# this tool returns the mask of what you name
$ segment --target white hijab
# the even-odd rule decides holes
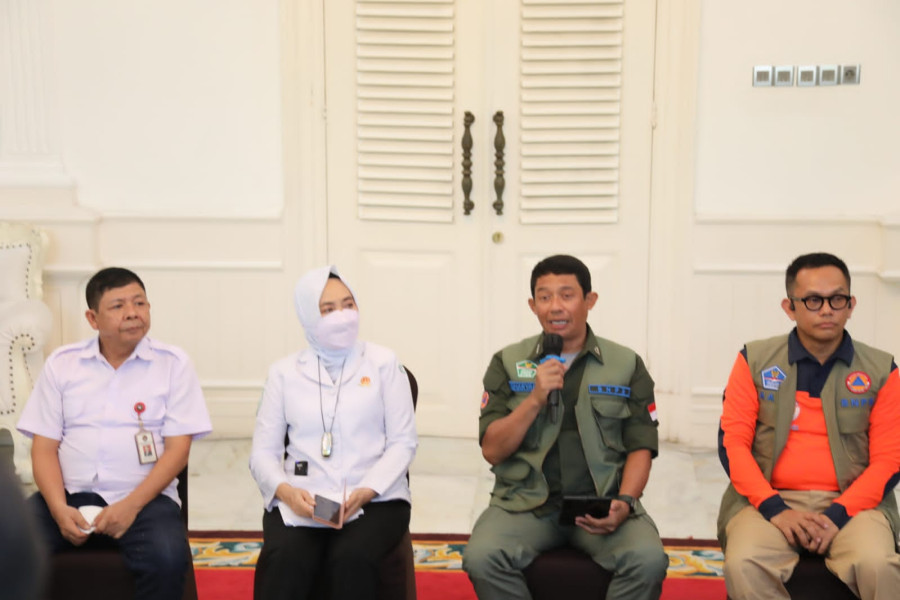
[[[334,380],[340,370],[341,366],[356,346],[358,334],[358,312],[354,310],[336,310],[323,317],[320,313],[319,303],[330,273],[340,277],[335,265],[318,267],[306,273],[299,279],[295,287],[294,296],[296,312],[310,346],[330,375]],[[355,295],[346,282],[341,280],[356,300]]]

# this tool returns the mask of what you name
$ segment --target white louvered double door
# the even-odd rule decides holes
[[[420,380],[418,419],[420,434],[475,436],[482,376],[491,354],[502,345],[539,330],[527,306],[530,270],[538,259],[557,252],[577,255],[590,266],[600,299],[589,320],[596,332],[645,352],[646,345],[650,161],[655,1],[422,0],[414,1],[325,0],[325,65],[327,124],[328,255],[346,274],[360,300],[363,337],[394,348]],[[465,112],[471,112],[471,212],[464,215],[463,144]],[[498,162],[494,114],[503,111],[503,214],[495,209]]]

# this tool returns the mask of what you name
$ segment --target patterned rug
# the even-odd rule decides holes
[[[192,536],[190,541],[195,569],[226,568],[254,568],[263,542],[258,536],[244,536],[211,538]],[[666,550],[669,556],[668,578],[685,578],[722,579],[723,556],[720,549],[707,542],[678,541],[666,540]],[[465,540],[428,539],[428,536],[418,536],[413,541],[416,571],[461,571],[462,552],[465,546]]]

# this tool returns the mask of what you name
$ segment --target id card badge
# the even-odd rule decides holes
[[[152,433],[146,430],[142,429],[135,435],[135,440],[138,452],[139,463],[143,465],[155,463],[158,459],[155,443]]]
[[[138,402],[133,406],[137,416],[140,429],[135,436],[136,447],[138,453],[139,463],[143,465],[157,462],[158,458],[154,439],[152,433],[144,429],[142,421],[142,414],[146,409],[144,402]]]

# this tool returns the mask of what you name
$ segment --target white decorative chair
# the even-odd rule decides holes
[[[25,483],[32,480],[30,453],[30,440],[18,432],[15,427],[43,363],[43,348],[50,332],[51,320],[50,310],[42,301],[42,274],[46,236],[33,226],[20,222],[0,222],[0,428],[9,430],[13,438],[16,473]]]

